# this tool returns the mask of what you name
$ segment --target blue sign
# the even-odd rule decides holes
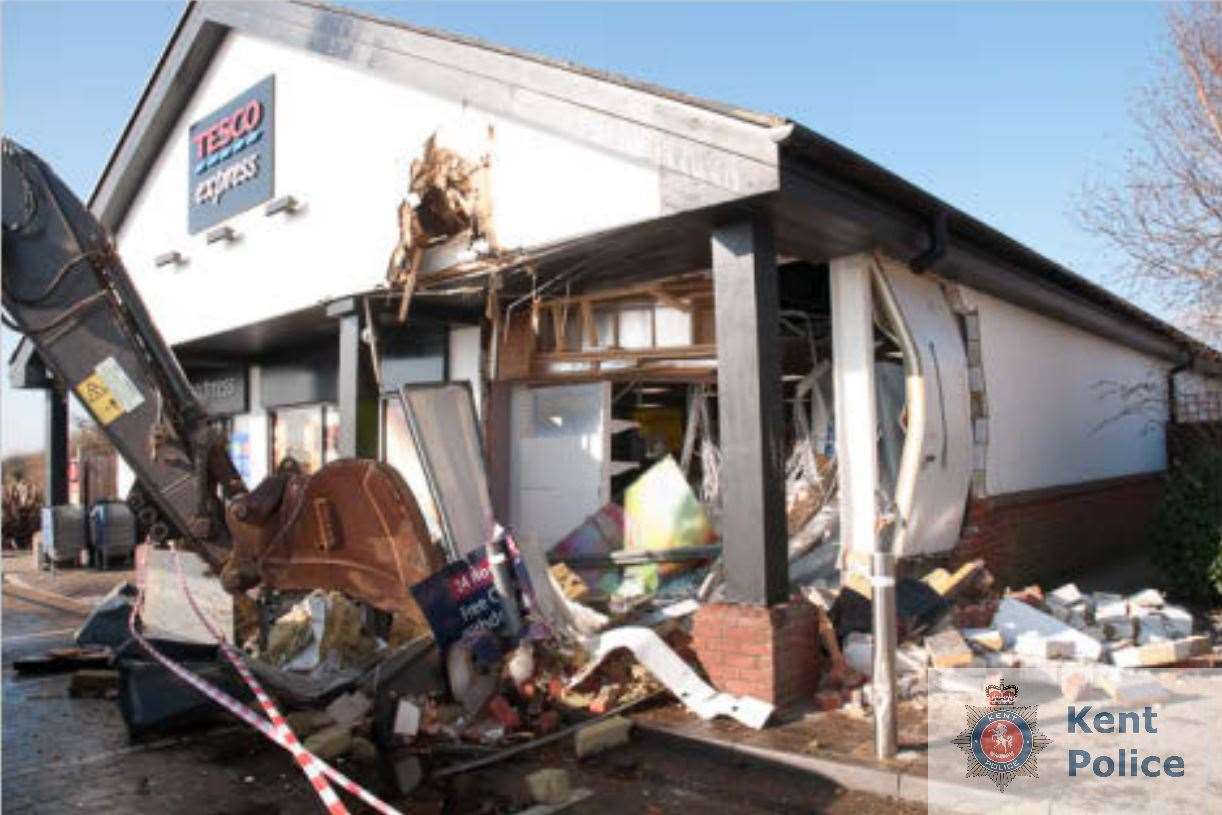
[[[192,124],[189,131],[188,160],[188,228],[192,235],[272,198],[274,188],[274,76],[269,76],[216,111]]]

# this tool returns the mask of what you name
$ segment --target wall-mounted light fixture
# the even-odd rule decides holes
[[[264,214],[269,217],[281,213],[292,214],[298,212],[302,207],[302,203],[292,195],[287,195],[275,199],[269,202],[265,208]]]
[[[219,242],[232,242],[236,240],[238,235],[232,227],[228,226],[221,226],[206,232],[206,243],[210,245]]]
[[[159,268],[170,265],[185,265],[186,259],[179,251],[169,251],[156,256],[154,260],[155,267]]]

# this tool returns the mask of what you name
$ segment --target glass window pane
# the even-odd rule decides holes
[[[282,409],[274,413],[273,436],[273,468],[278,468],[286,457],[292,457],[306,474],[316,472],[323,464],[322,434],[323,410],[321,405]]]
[[[385,462],[396,468],[406,481],[414,496],[424,517],[433,541],[440,541],[442,535],[439,517],[406,420],[406,414],[397,396],[382,402],[385,438]]]
[[[340,416],[338,408],[331,405],[326,405],[324,411],[324,464],[340,458],[339,448]]]

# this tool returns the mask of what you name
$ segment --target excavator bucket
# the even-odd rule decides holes
[[[231,567],[247,577],[234,588],[257,581],[267,588],[282,590],[337,590],[384,611],[404,614],[421,624],[425,622],[408,589],[441,568],[445,561],[440,549],[432,542],[416,499],[396,469],[372,460],[346,459],[330,463],[313,475],[281,474],[270,477],[248,496],[230,504],[228,522],[236,543]],[[240,576],[227,575],[229,585]]]

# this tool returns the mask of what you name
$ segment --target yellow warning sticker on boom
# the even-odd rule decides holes
[[[91,375],[77,385],[75,390],[100,424],[106,426],[126,412],[133,410],[145,401],[142,394],[113,357],[108,357],[97,365]]]
[[[76,386],[75,390],[99,423],[104,426],[109,424],[125,412],[123,407],[115,397],[99,375],[94,373]]]

